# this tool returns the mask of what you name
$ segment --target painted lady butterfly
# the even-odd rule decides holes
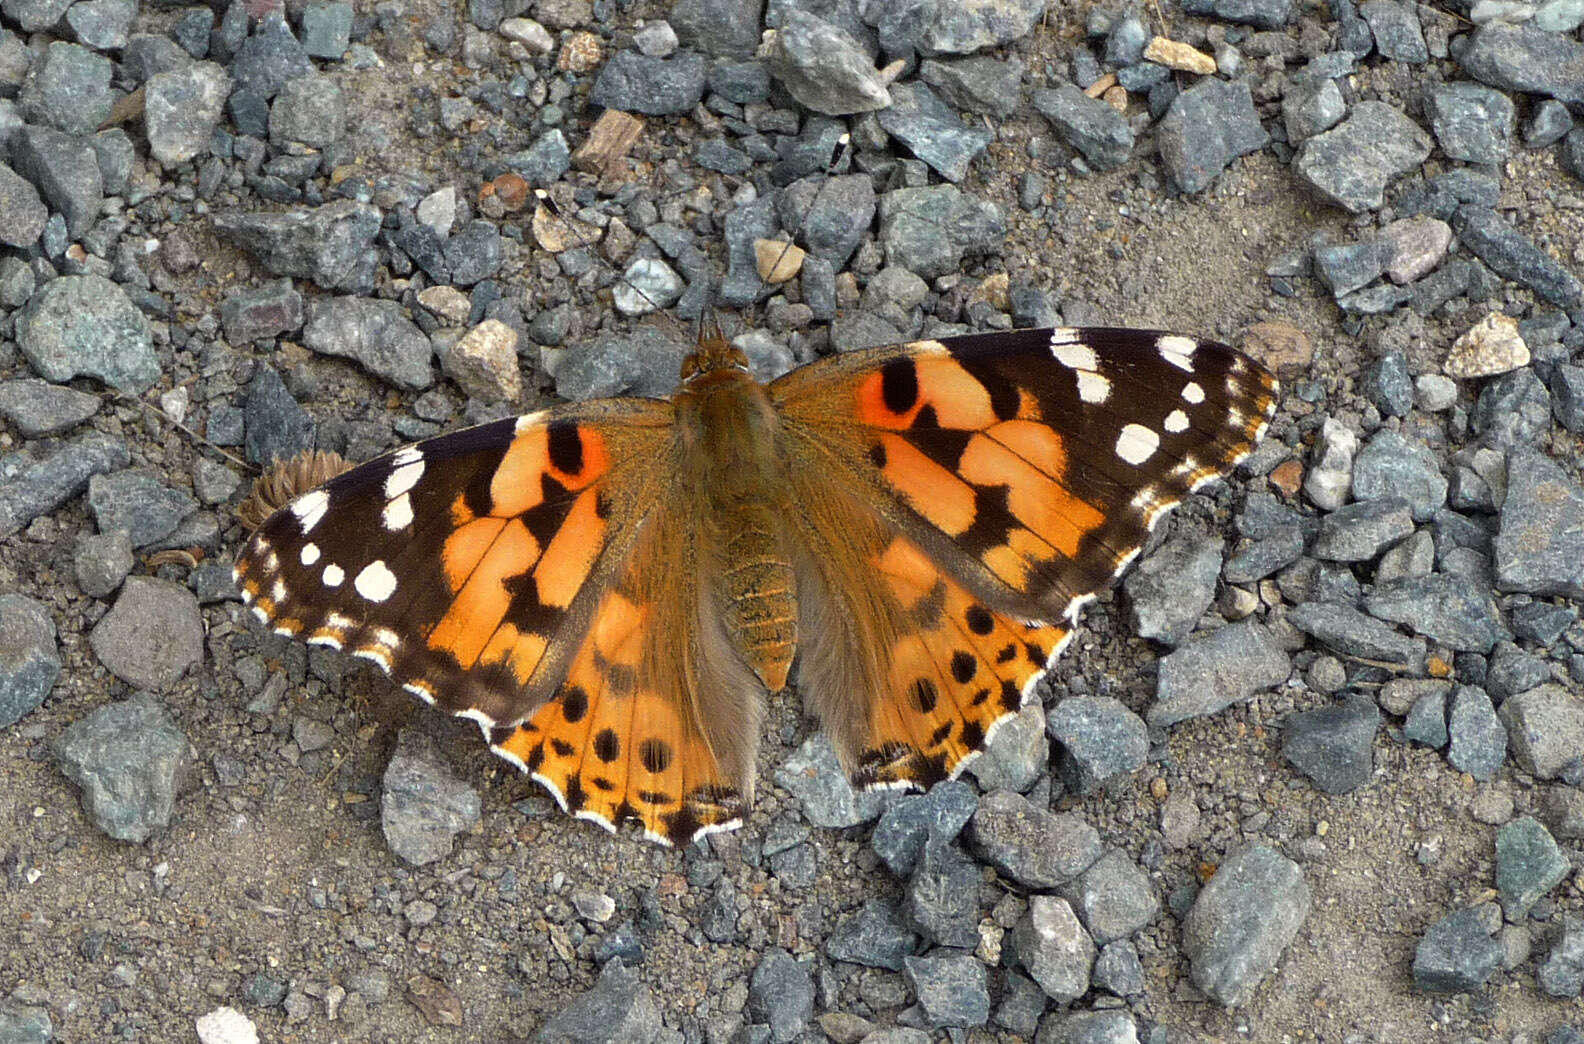
[[[607,826],[636,819],[651,839],[675,844],[738,825],[751,798],[763,700],[795,674],[856,784],[921,788],[960,772],[1025,700],[1069,638],[1081,607],[1125,569],[1161,516],[1187,493],[1227,473],[1260,439],[1274,410],[1278,383],[1262,367],[1222,344],[1130,329],[1054,329],[924,340],[827,357],[762,386],[749,375],[745,356],[717,337],[701,339],[671,400],[616,399],[570,404],[429,439],[346,472],[281,508],[253,534],[235,568],[243,597],[273,630],[371,659],[424,701],[476,722],[496,752],[546,786],[566,809]]]

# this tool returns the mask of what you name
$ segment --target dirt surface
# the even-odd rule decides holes
[[[770,945],[805,955],[867,898],[901,892],[867,846],[868,828],[812,831],[820,877],[812,889],[786,890],[757,856],[764,830],[796,809],[770,773],[814,726],[788,696],[777,700],[761,752],[760,802],[741,834],[713,839],[708,853],[670,851],[560,816],[539,789],[482,750],[475,728],[408,706],[376,672],[257,633],[234,603],[206,607],[207,651],[201,667],[159,697],[197,750],[199,767],[168,831],[141,846],[114,842],[91,827],[47,745],[64,727],[130,690],[96,662],[85,635],[108,605],[75,589],[73,549],[94,524],[79,500],[3,546],[0,586],[44,600],[58,625],[63,675],[45,705],[0,734],[0,846],[9,876],[0,886],[0,995],[49,1008],[60,1040],[191,1041],[195,1017],[227,1003],[246,1012],[267,1041],[518,1041],[594,982],[596,944],[620,923],[632,921],[646,956],[639,970],[672,1026],[695,1040],[742,1008],[749,974]],[[1330,702],[1299,684],[1173,729],[1146,770],[1100,797],[1060,803],[1081,812],[1107,844],[1143,860],[1163,900],[1246,841],[1261,837],[1299,859],[1314,899],[1312,912],[1279,967],[1246,1008],[1228,1013],[1188,985],[1176,918],[1166,909],[1137,940],[1149,989],[1130,1006],[1140,1020],[1213,1040],[1405,1042],[1538,1039],[1560,1023],[1584,1027],[1584,1006],[1539,993],[1532,960],[1498,974],[1479,995],[1444,998],[1416,993],[1409,973],[1418,936],[1447,912],[1491,897],[1494,829],[1471,809],[1494,798],[1530,812],[1539,792],[1510,768],[1488,785],[1459,774],[1438,753],[1405,744],[1396,720],[1378,736],[1374,782],[1344,797],[1319,794],[1280,757],[1283,716]],[[969,265],[970,279],[1003,268],[1116,325],[1158,326],[1234,340],[1250,322],[1279,318],[1312,336],[1322,406],[1285,406],[1272,437],[1300,440],[1298,421],[1318,409],[1337,417],[1362,410],[1355,386],[1389,320],[1370,319],[1352,336],[1328,296],[1306,279],[1291,299],[1272,294],[1264,267],[1318,233],[1345,237],[1349,216],[1312,200],[1268,151],[1240,160],[1201,197],[1170,195],[1148,147],[1120,171],[1086,178],[1047,168],[1058,217],[1040,225],[1016,204],[1028,136],[1051,134],[1031,112],[1005,125],[963,188],[1001,203],[1011,224],[1003,252]],[[480,181],[451,135],[415,136],[435,98],[463,93],[482,75],[404,35],[373,34],[384,69],[329,69],[348,92],[354,156],[371,170],[410,173],[473,196]],[[432,734],[457,773],[483,792],[483,818],[438,865],[411,870],[388,851],[379,827],[380,775],[401,725]],[[1052,679],[1056,693],[1076,678],[1142,712],[1153,698],[1155,650],[1131,636],[1119,598],[1100,601]],[[1553,155],[1520,152],[1503,173],[1503,209],[1569,265],[1584,254],[1579,185],[1554,168]],[[364,421],[403,414],[412,402],[346,364],[284,347],[275,362],[316,417]],[[182,323],[263,276],[195,214],[164,234],[193,236],[206,260],[175,292]],[[900,975],[832,964],[822,956],[818,1010],[851,1011],[888,1025],[908,1002]],[[180,433],[122,403],[94,422],[129,439],[137,458],[182,486],[200,449]],[[508,291],[582,302],[588,327],[614,324],[584,288],[549,287],[539,258],[523,249],[500,276]],[[1192,794],[1204,820],[1192,845],[1177,851],[1161,846],[1158,787]],[[292,680],[274,713],[254,714],[235,665],[253,655]],[[1083,12],[1057,11],[1023,46],[1030,68],[1065,59]],[[1543,939],[1584,904],[1577,863],[1572,877],[1509,940]],[[714,862],[736,887],[738,942],[707,943],[698,925],[718,890]],[[419,975],[442,981],[459,999],[463,1026],[434,1025],[404,994]],[[1231,508],[1258,479],[1190,504],[1173,524],[1227,529]],[[638,154],[658,164],[697,137],[686,121],[654,122]],[[1435,358],[1478,316],[1472,312],[1429,319],[1411,349]],[[331,746],[302,755],[291,737],[299,715],[332,725]],[[617,911],[604,926],[579,919],[570,902],[582,890],[610,896]],[[485,124],[467,147],[502,152],[527,144],[522,130]],[[308,1003],[260,1008],[246,998],[261,975]],[[1012,892],[986,870],[981,906],[986,915]],[[573,102],[567,133],[574,147],[592,117]],[[216,762],[241,765],[241,782],[224,786]],[[1506,284],[1503,292],[1519,315],[1530,295]],[[1015,1040],[987,1026],[956,1039]],[[244,535],[227,517],[227,550]],[[430,16],[414,3],[405,25]]]

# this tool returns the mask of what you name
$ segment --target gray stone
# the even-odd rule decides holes
[[[899,877],[909,876],[927,840],[934,838],[948,842],[954,840],[971,818],[978,805],[978,798],[971,787],[961,781],[949,780],[938,784],[924,794],[901,795],[886,807],[874,829],[870,841],[871,846],[893,874]]]
[[[675,338],[647,324],[641,324],[629,334],[602,336],[580,347],[554,350],[554,361],[546,360],[546,368],[554,379],[557,395],[569,401],[582,401],[625,394],[661,398],[675,390],[681,365],[690,350],[679,344]]]
[[[1425,111],[1442,152],[1454,159],[1489,165],[1502,163],[1509,154],[1517,114],[1513,103],[1504,93],[1477,84],[1460,82],[1435,85],[1425,93]]]
[[[1442,689],[1424,692],[1411,706],[1404,725],[1404,735],[1411,741],[1436,749],[1443,749],[1449,741],[1447,719],[1447,693]]]
[[[1552,997],[1577,998],[1584,989],[1584,923],[1570,918],[1564,922],[1562,934],[1538,971],[1537,980],[1542,989]],[[1555,1035],[1550,1040],[1557,1041]]]
[[[799,801],[804,817],[815,826],[831,829],[842,829],[871,821],[878,816],[884,799],[879,791],[855,791],[841,766],[827,735],[822,732],[811,736],[775,770],[776,783],[792,793]]]
[[[807,969],[782,948],[772,948],[761,958],[750,979],[747,1010],[754,1022],[769,1025],[771,1042],[782,1044],[798,1039],[812,1018],[814,1005],[814,985]]]
[[[1114,169],[1129,161],[1134,143],[1134,134],[1126,119],[1103,100],[1090,97],[1073,84],[1061,84],[1057,88],[1035,90],[1031,97],[1034,107],[1057,131],[1066,142],[1081,153],[1090,167],[1101,171]]]
[[[960,0],[954,3],[937,5],[935,16],[926,29],[921,39],[921,49],[926,53],[967,54],[998,47],[1020,40],[1029,34],[1046,12],[1046,0]]]
[[[1137,772],[1144,765],[1149,753],[1148,729],[1145,722],[1118,700],[1111,697],[1066,697],[1047,714],[1046,725],[1049,735],[1060,747],[1055,768],[1070,791],[1082,795],[1093,793],[1111,780]]]
[[[216,213],[212,224],[220,234],[255,257],[274,275],[310,279],[323,289],[365,293],[373,289],[374,271],[379,258],[373,243],[381,228],[381,213],[372,205],[349,199],[340,199],[311,209],[281,213]]]
[[[922,188],[906,188],[889,191],[880,200],[880,242],[888,263],[899,265],[924,278],[933,279],[959,269],[966,253],[992,250],[1002,241],[1006,230],[1002,212],[992,203],[974,198],[947,184]]]
[[[1218,174],[1239,157],[1261,148],[1270,140],[1255,111],[1249,84],[1207,77],[1177,96],[1159,124],[1157,140],[1162,162],[1174,183],[1187,194],[1208,188]]]
[[[1283,755],[1323,791],[1334,794],[1347,793],[1368,783],[1373,773],[1373,740],[1381,724],[1381,716],[1373,702],[1361,696],[1351,695],[1340,705],[1292,714],[1284,722]]]
[[[1552,459],[1541,453],[1528,450],[1513,454],[1508,461],[1508,489],[1494,546],[1497,587],[1501,590],[1549,596],[1556,595],[1577,599],[1584,598],[1584,528],[1577,524],[1584,515],[1584,492]]]
[[[1459,208],[1453,224],[1462,245],[1498,274],[1527,288],[1546,300],[1564,309],[1575,309],[1584,304],[1584,287],[1575,276],[1547,253],[1536,246],[1494,209],[1467,205]]]
[[[532,1039],[537,1044],[604,1044],[611,1041],[630,1042],[634,1044],[655,1044],[662,1039],[664,1028],[661,1010],[648,986],[619,960],[611,960],[605,964],[595,985],[545,1021]]]
[[[1110,849],[1074,880],[1058,891],[1071,905],[1094,942],[1100,946],[1130,937],[1151,923],[1159,911],[1159,901],[1145,873],[1122,850]]]
[[[348,48],[354,19],[354,8],[351,3],[314,1],[307,5],[303,11],[301,23],[303,49],[310,57],[334,60],[340,59]]]
[[[273,98],[286,84],[302,76],[312,75],[315,71],[313,63],[286,23],[283,12],[271,11],[264,15],[257,25],[241,44],[231,64],[231,73],[239,90],[260,96],[266,100]]]
[[[1430,56],[1417,15],[1411,5],[1387,0],[1373,0],[1359,5],[1358,11],[1367,23],[1374,37],[1376,49],[1382,57],[1417,64],[1428,62]]]
[[[1506,918],[1511,921],[1523,920],[1533,905],[1567,877],[1570,863],[1545,827],[1533,817],[1523,816],[1504,825],[1496,833],[1496,885]]]
[[[1054,896],[1036,894],[1029,897],[1028,908],[1012,930],[1012,945],[1016,960],[1046,995],[1060,1004],[1069,1004],[1089,991],[1091,974],[1097,955],[1097,948],[1067,901]]]
[[[840,921],[825,942],[825,954],[833,960],[896,971],[902,971],[904,958],[914,952],[918,943],[917,935],[906,927],[900,914],[892,904],[882,899],[870,899],[855,913]]]
[[[1145,994],[1145,980],[1143,968],[1136,948],[1130,941],[1116,940],[1102,947],[1092,973],[1093,986],[1121,997],[1135,997]]]
[[[232,85],[230,77],[223,67],[212,62],[197,62],[152,76],[145,86],[145,123],[151,154],[165,169],[178,166],[207,151],[214,133],[224,115],[224,106]]]
[[[115,605],[96,623],[90,634],[90,644],[96,657],[113,675],[140,689],[158,690],[170,687],[203,658],[203,626],[196,597],[186,588],[176,583],[147,576],[127,577]]]
[[[1352,489],[1355,498],[1362,501],[1386,498],[1403,498],[1408,501],[1415,522],[1427,522],[1446,502],[1447,482],[1440,472],[1440,461],[1422,441],[1411,441],[1394,431],[1386,429],[1374,435],[1359,453],[1354,463]]]
[[[85,490],[91,476],[125,467],[130,459],[125,442],[96,432],[90,432],[35,457],[29,462],[19,462],[13,477],[0,484],[0,540],[7,538],[27,525],[35,518],[53,511]]]
[[[1524,144],[1531,149],[1545,148],[1563,139],[1574,127],[1574,122],[1565,104],[1553,99],[1546,99],[1534,106],[1530,119],[1523,131]]]
[[[1552,411],[1558,423],[1575,435],[1584,435],[1584,366],[1574,366],[1560,363],[1553,369],[1550,385]]]
[[[589,97],[591,104],[654,116],[681,115],[691,111],[701,100],[706,83],[705,61],[701,55],[683,51],[671,58],[656,58],[625,50],[614,54],[601,67]]]
[[[1221,20],[1251,25],[1263,29],[1279,29],[1291,22],[1295,9],[1294,0],[1187,0],[1182,9],[1187,14],[1212,16]]]
[[[30,123],[46,125],[72,135],[88,135],[98,129],[110,115],[114,99],[111,89],[112,63],[109,59],[75,43],[56,41],[49,44],[42,56],[29,71],[18,99],[23,116]]]
[[[990,115],[1002,119],[1010,117],[1023,102],[1022,79],[1025,68],[1023,62],[1015,58],[1004,60],[988,56],[975,56],[953,61],[927,59],[920,64],[918,74],[921,79],[935,88],[953,105],[969,112]]]
[[[1370,562],[1385,550],[1413,533],[1414,525],[1409,503],[1398,497],[1387,497],[1348,504],[1324,516],[1311,551],[1317,559],[1340,562]]]
[[[42,704],[59,677],[61,665],[57,647],[56,627],[45,605],[22,594],[0,594],[0,729],[8,728]]]
[[[932,955],[921,957],[911,956],[904,958],[904,975],[917,1000],[922,1018],[931,1028],[980,1026],[989,1021],[990,1001],[985,966],[969,955],[947,956]]]
[[[114,839],[139,844],[169,827],[178,795],[186,788],[197,753],[163,707],[147,694],[137,694],[125,701],[104,706],[69,726],[53,741],[52,748],[63,773],[80,787],[83,808],[95,827]]]
[[[26,438],[35,439],[61,434],[94,416],[99,410],[101,399],[97,396],[33,378],[0,381],[0,415]]]
[[[381,826],[390,851],[412,866],[422,866],[449,856],[455,835],[472,827],[480,818],[481,802],[477,792],[453,774],[428,737],[408,727],[399,736],[397,749],[385,770],[381,800]]]
[[[1250,999],[1256,987],[1271,971],[1304,922],[1310,909],[1310,891],[1297,864],[1264,845],[1250,845],[1231,854],[1199,893],[1183,924],[1183,949],[1190,963],[1190,974],[1194,984],[1214,1001],[1227,1007],[1241,1006]]]
[[[246,434],[244,442],[247,459],[253,464],[266,465],[277,460],[287,460],[314,446],[315,423],[291,394],[278,374],[269,365],[259,364],[248,387],[246,406],[244,410]]]
[[[1584,702],[1561,684],[1547,683],[1510,697],[1502,703],[1498,717],[1506,728],[1509,745],[1514,758],[1524,770],[1541,779],[1553,779],[1578,772],[1584,762]]]
[[[1431,139],[1422,129],[1398,109],[1382,102],[1366,101],[1357,103],[1349,117],[1336,127],[1304,141],[1293,163],[1294,173],[1330,201],[1356,214],[1382,206],[1386,185],[1397,176],[1418,168],[1431,152]]]
[[[1221,571],[1224,543],[1219,537],[1191,531],[1182,531],[1171,536],[1129,570],[1123,582],[1133,629],[1140,636],[1174,648],[1184,642],[1215,597],[1217,579]]]
[[[1551,427],[1551,407],[1549,391],[1532,369],[1526,366],[1487,381],[1480,393],[1470,418],[1471,425],[1485,446],[1510,452],[1515,456],[1527,455],[1541,434]]]
[[[1289,143],[1295,147],[1310,138],[1334,127],[1346,115],[1346,104],[1340,89],[1332,78],[1324,78],[1312,82],[1290,85],[1282,98],[1282,113]]]
[[[1027,703],[1014,715],[1001,719],[995,726],[984,749],[970,762],[967,770],[985,791],[1005,789],[1020,792],[1027,792],[1048,770],[1050,749],[1046,733],[1045,715],[1039,701],[1035,699]]]
[[[1371,283],[1383,273],[1389,258],[1389,247],[1381,241],[1373,239],[1358,243],[1318,245],[1312,252],[1315,275],[1331,290],[1334,297],[1340,298]]]
[[[1249,619],[1218,629],[1179,648],[1160,661],[1155,703],[1148,709],[1146,721],[1153,727],[1167,727],[1189,718],[1213,714],[1286,680],[1291,668],[1289,658],[1263,625]]]
[[[25,33],[33,33],[52,29],[59,23],[70,5],[70,0],[6,0],[0,8],[8,19],[14,20]]]
[[[270,106],[269,133],[271,142],[280,148],[294,142],[315,149],[323,149],[340,141],[343,136],[346,108],[340,88],[331,77],[316,75],[309,75],[293,79],[284,85]]]
[[[740,0],[679,0],[669,9],[668,20],[680,42],[690,48],[710,54],[745,59],[752,55],[759,43],[763,4],[761,0],[745,3]]]
[[[1471,588],[1466,582],[1443,573],[1380,583],[1365,597],[1364,609],[1373,616],[1407,626],[1415,633],[1424,635],[1457,651],[1489,653],[1496,642],[1511,637],[1488,590]]]
[[[924,83],[895,83],[890,90],[892,104],[877,112],[878,123],[892,138],[950,182],[960,182],[967,176],[970,163],[985,150],[991,138],[990,131],[968,125]]]
[[[1042,1022],[1036,1044],[1138,1044],[1137,1027],[1128,1012],[1117,1010],[1054,1012]]]
[[[1028,888],[1055,888],[1075,878],[1101,857],[1100,835],[1077,814],[1055,814],[1034,804],[1015,792],[999,791],[984,797],[968,826],[967,844],[977,857]]]
[[[31,367],[44,379],[60,383],[82,375],[97,378],[117,389],[135,394],[147,390],[161,375],[150,324],[118,284],[98,275],[63,276],[46,282],[16,317],[16,340]]]
[[[1414,984],[1419,990],[1431,993],[1470,992],[1479,989],[1501,964],[1504,951],[1501,942],[1491,936],[1485,920],[1478,909],[1465,909],[1447,915],[1427,931],[1416,949],[1413,970]]]
[[[393,301],[353,297],[335,297],[310,301],[303,329],[303,342],[306,347],[321,354],[352,359],[380,378],[407,390],[420,390],[433,384],[432,347],[422,330],[406,316],[401,306]]]
[[[227,341],[234,346],[242,346],[296,332],[302,327],[304,314],[303,298],[289,280],[279,280],[255,289],[239,290],[228,295],[221,303],[220,316]]]
[[[788,187],[780,196],[780,221],[787,228],[803,228],[798,238],[812,257],[821,258],[838,267],[845,266],[866,237],[878,206],[872,180],[866,175],[858,174],[833,177],[817,182],[803,181]],[[900,265],[900,259],[891,258],[892,263]]]
[[[978,904],[979,868],[948,840],[932,839],[927,841],[910,878],[903,902],[903,912],[909,925],[922,936],[936,945],[971,950],[978,944],[979,909]]]
[[[1467,46],[1458,56],[1458,62],[1469,75],[1482,82],[1498,88],[1548,96],[1574,107],[1584,105],[1584,44],[1560,34],[1543,31],[1531,24],[1514,25],[1496,20],[1475,30]]]
[[[49,214],[35,187],[5,164],[0,163],[0,244],[26,249],[37,243],[44,230]]]
[[[1482,689],[1465,685],[1453,690],[1448,721],[1449,744],[1447,758],[1453,767],[1481,781],[1494,777],[1505,761],[1508,738],[1487,694]]]
[[[100,532],[123,531],[127,533],[133,548],[141,548],[162,540],[171,534],[184,519],[198,508],[196,500],[186,491],[165,486],[158,472],[151,469],[127,469],[109,474],[92,476],[88,486],[88,503]]]

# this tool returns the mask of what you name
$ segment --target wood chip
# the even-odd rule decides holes
[[[1214,58],[1185,43],[1156,35],[1143,52],[1144,59],[1177,70],[1200,75],[1212,75],[1218,70]]]
[[[644,130],[644,121],[639,117],[619,110],[607,109],[595,122],[589,131],[585,142],[574,151],[571,160],[573,166],[580,171],[603,176],[616,170]]]

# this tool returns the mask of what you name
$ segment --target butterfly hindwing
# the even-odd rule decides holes
[[[869,567],[858,576],[884,578],[891,598],[843,582],[851,567],[810,577],[816,608],[804,637],[804,684],[848,764],[865,782],[921,784],[957,772],[1018,703],[1010,697],[973,704],[987,677],[1027,693],[1059,649],[1081,606],[1125,569],[1164,513],[1190,491],[1230,471],[1256,444],[1275,408],[1276,382],[1267,372],[1224,345],[1146,331],[1060,328],[923,341],[851,353],[791,373],[770,386],[796,460],[813,460],[809,476],[793,476],[805,499],[830,476],[841,477],[846,519],[806,512],[807,539]],[[817,607],[821,601],[893,621],[889,631],[864,638],[843,635],[842,609]],[[860,657],[809,656],[809,645],[861,641],[884,650],[877,664]],[[871,686],[875,694],[856,727],[849,711],[852,686]]]

